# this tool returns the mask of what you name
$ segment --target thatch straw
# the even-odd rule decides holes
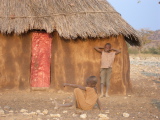
[[[0,0],[0,32],[5,34],[15,32],[13,33],[20,34],[26,32],[33,29],[44,30],[50,33],[54,31],[58,32],[60,36],[66,39],[75,39],[79,37],[84,39],[89,37],[94,38],[103,38],[113,36],[124,35],[127,41],[132,45],[139,45],[138,35],[136,30],[135,30],[122,18],[120,14],[116,12],[112,6],[105,0]]]

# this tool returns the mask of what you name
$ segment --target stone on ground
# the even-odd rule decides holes
[[[26,116],[30,114],[26,112],[24,112],[23,115],[27,115]]]
[[[42,113],[45,115],[48,114],[48,110],[46,109],[44,109]]]
[[[67,113],[69,111],[63,111],[63,113]]]
[[[81,113],[80,118],[84,119],[88,117],[87,116],[86,114],[82,114]]]
[[[105,118],[108,117],[107,114],[99,114],[98,116],[101,118]]]
[[[37,115],[37,113],[35,112],[30,112],[29,115]]]
[[[124,118],[125,117],[129,117],[129,114],[127,113],[123,113]]]
[[[7,112],[12,113],[15,111],[11,110]]]
[[[36,114],[37,112],[38,114],[42,112],[40,110],[36,110]]]
[[[51,117],[61,117],[61,115],[59,114],[50,114]]]
[[[27,112],[29,111],[25,109],[21,109],[20,112],[22,113]]]

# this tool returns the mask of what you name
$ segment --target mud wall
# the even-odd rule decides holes
[[[65,40],[59,37],[58,32],[53,33],[51,60],[51,84],[50,89],[63,89],[63,83],[70,83],[82,85],[85,85],[85,79],[89,76],[93,75],[97,76],[99,81],[97,86],[99,89],[100,83],[100,62],[101,54],[94,50],[94,46],[104,46],[104,44],[108,42],[111,43],[113,48],[120,49],[121,53],[116,56],[113,67],[112,71],[111,85],[110,90],[110,94],[126,94],[126,90],[127,91],[131,90],[130,77],[130,70],[129,66],[130,66],[128,53],[126,44],[122,36],[109,38],[110,39],[104,39],[98,40],[100,39],[92,40],[93,39],[71,41]],[[32,33],[29,33],[18,36],[16,35],[4,35],[0,34],[0,88],[16,88],[23,89],[30,88],[29,79],[30,81],[30,74],[31,52],[31,45]]]
[[[29,32],[28,34],[24,34],[19,36],[17,35],[11,34],[13,35],[4,35],[0,34],[0,88],[8,88],[6,89],[18,87],[20,89],[24,89],[29,87],[30,70],[30,66],[31,48],[31,36]]]
[[[120,49],[121,53],[117,55],[116,56],[113,67],[112,71],[111,85],[110,90],[110,94],[126,94],[126,91],[130,90],[131,86],[130,84],[129,71],[129,65],[130,67],[128,52],[126,44],[122,36],[117,37],[113,37],[109,39],[93,40],[89,39],[84,41],[80,40],[74,41],[66,41],[61,39],[58,35],[58,33],[54,33],[52,42],[51,73],[51,88],[63,89],[63,83],[71,83],[76,84],[85,85],[85,79],[89,76],[93,75],[97,76],[99,80],[98,85],[98,89],[100,85],[100,60],[101,54],[97,52],[94,50],[94,46],[104,46],[104,44],[108,42],[111,43],[113,48]]]

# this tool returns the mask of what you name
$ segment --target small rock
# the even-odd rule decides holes
[[[63,111],[63,113],[67,113],[69,111]]]
[[[29,115],[37,115],[37,113],[35,112],[30,112]]]
[[[44,109],[42,113],[46,115],[47,113],[48,115],[48,110],[46,109]]]
[[[127,113],[123,113],[124,118],[125,117],[129,117],[129,114]]]
[[[25,109],[21,109],[20,112],[22,113],[27,112],[29,111]]]
[[[155,115],[151,115],[154,117],[158,119],[158,116]]]
[[[65,100],[64,99],[62,104],[65,104]]]
[[[13,113],[15,111],[11,110],[10,109],[9,113]]]
[[[40,110],[36,110],[36,114],[37,112],[38,114],[42,112]]]
[[[50,114],[51,117],[61,117],[61,115],[59,114]]]
[[[0,111],[0,115],[4,115],[4,113],[5,115],[4,110],[1,109]]]
[[[107,114],[99,114],[98,116],[101,118],[107,118],[108,117]]]
[[[84,119],[88,117],[87,116],[86,114],[82,114],[81,113],[80,118]]]

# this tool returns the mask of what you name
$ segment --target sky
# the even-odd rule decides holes
[[[134,29],[138,30],[143,29],[156,30],[160,30],[160,4],[158,4],[160,1],[160,0],[107,0],[116,10],[116,11],[120,13],[121,15]],[[139,1],[141,2],[138,2]]]

